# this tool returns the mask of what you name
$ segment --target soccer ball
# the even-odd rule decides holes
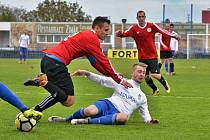
[[[25,132],[29,132],[35,127],[36,123],[37,123],[35,119],[31,118],[27,118],[22,114],[24,113],[20,113],[18,114],[17,115],[15,121],[15,125],[18,130]]]

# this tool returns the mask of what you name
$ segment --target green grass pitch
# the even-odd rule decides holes
[[[74,77],[73,80],[75,88],[76,104],[70,108],[63,107],[59,103],[43,112],[45,116],[37,125],[35,129],[32,132],[28,133],[19,132],[15,127],[14,123],[15,117],[19,112],[17,109],[0,99],[0,139],[13,140],[64,140],[208,140],[210,137],[209,129],[210,131],[210,65],[209,60],[181,60],[177,59],[175,62],[175,67],[176,75],[172,77],[164,74],[164,70],[162,69],[163,76],[167,79],[172,89],[170,94],[167,94],[162,86],[159,82],[155,81],[160,90],[160,96],[152,96],[152,90],[143,82],[140,88],[144,91],[148,98],[150,112],[153,117],[160,119],[160,125],[145,125],[142,119],[137,112],[134,112],[126,126],[119,126],[91,125],[83,125],[71,126],[70,124],[62,123],[48,123],[47,120],[49,116],[54,115],[67,116],[72,113],[78,108],[87,106],[98,99],[108,97],[112,94],[112,90],[100,86],[82,77]],[[13,59],[0,59],[0,81],[4,83],[13,91],[17,94],[24,103],[30,107],[32,107],[41,101],[48,94],[44,89],[37,87],[24,87],[22,83],[40,72],[40,60],[29,60],[27,65],[17,64],[17,60]],[[130,78],[130,69],[133,63],[137,63],[137,60],[121,60],[111,60],[114,68],[119,72],[123,73],[126,77]],[[77,60],[74,60],[69,67],[69,73],[79,68],[96,72],[96,70],[90,66],[89,62],[85,59],[81,59]]]

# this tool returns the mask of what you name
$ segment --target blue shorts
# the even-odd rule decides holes
[[[173,59],[175,56],[175,51],[173,50],[171,50],[172,56]]]
[[[95,105],[98,109],[99,110],[98,114],[95,114],[97,115],[90,117],[93,118],[97,118],[99,117],[113,114],[120,113],[109,100],[105,99],[101,99],[103,100],[99,100],[92,104]]]
[[[23,47],[20,47],[20,54],[22,55],[26,55],[27,51],[27,48]]]

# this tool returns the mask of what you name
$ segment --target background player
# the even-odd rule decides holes
[[[139,11],[138,10],[137,15],[138,24],[132,25],[129,29],[124,32],[120,31],[117,31],[116,34],[119,37],[132,37],[135,41],[137,46],[138,52],[138,56],[139,62],[142,62],[148,65],[146,75],[147,75],[146,79],[146,83],[153,89],[153,93],[154,95],[158,95],[159,94],[159,90],[154,83],[151,77],[149,77],[149,73],[151,72],[151,76],[158,80],[164,87],[169,94],[170,90],[170,87],[166,80],[161,76],[160,71],[158,65],[158,57],[156,48],[155,43],[155,34],[158,33],[159,33],[170,36],[175,36],[175,35],[161,28],[155,24],[153,23],[147,22],[145,21],[146,17],[145,12],[143,11]]]
[[[170,65],[170,75],[173,75],[174,73],[174,62],[172,57],[173,57],[171,48],[175,49],[173,48],[177,47],[174,45],[178,45],[178,41],[175,39],[167,35],[163,35],[161,34],[159,35],[160,49],[160,59],[159,68],[163,67],[162,66],[162,64],[167,63],[167,59],[169,61]],[[170,23],[166,23],[165,25],[165,29],[172,33],[176,34],[178,33],[172,32],[170,25]],[[174,55],[174,50],[173,53]]]
[[[170,63],[170,74],[171,76],[175,75],[174,64],[174,58],[177,53],[178,49],[178,40],[173,38],[171,38],[170,43],[170,45],[172,57],[171,59],[172,59]],[[170,23],[170,32],[175,33],[176,33],[174,30],[174,24],[172,23]],[[168,67],[168,61],[166,60],[165,64],[165,68],[167,73],[169,72]]]
[[[26,64],[27,54],[28,45],[30,44],[29,34],[28,36],[27,31],[24,31],[23,34],[22,33],[19,40],[20,52],[20,59],[19,64]]]

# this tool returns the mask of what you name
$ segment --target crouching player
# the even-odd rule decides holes
[[[138,110],[144,121],[146,123],[158,124],[159,120],[151,118],[148,108],[146,95],[141,91],[140,87],[140,83],[145,80],[145,76],[147,65],[143,63],[134,64],[132,68],[131,79],[127,81],[132,84],[133,88],[125,88],[121,85],[117,83],[109,77],[99,75],[83,70],[78,70],[72,75],[79,76],[85,76],[89,78],[89,79],[106,87],[111,88],[115,91],[111,97],[96,101],[96,102],[86,108],[82,108],[77,111],[68,117],[66,118],[61,117],[57,116],[52,116],[48,118],[48,122],[71,122],[71,124],[99,124],[114,125],[125,124],[134,110],[138,109]]]

